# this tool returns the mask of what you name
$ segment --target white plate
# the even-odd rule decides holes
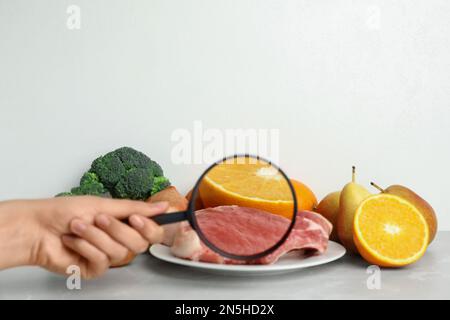
[[[262,275],[272,273],[279,273],[291,271],[329,263],[342,257],[346,251],[343,246],[333,241],[329,241],[328,248],[324,254],[304,257],[299,256],[299,252],[294,251],[287,254],[282,257],[275,263],[271,265],[227,265],[193,261],[183,259],[173,256],[168,246],[157,244],[150,247],[150,253],[157,258],[164,261],[176,264],[200,269],[204,271],[219,273],[232,273],[236,275],[242,274],[240,275],[258,274]]]

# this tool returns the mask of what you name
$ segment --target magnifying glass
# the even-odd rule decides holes
[[[202,242],[212,250],[224,257],[237,260],[249,261],[263,257],[273,252],[281,246],[288,237],[295,224],[297,208],[297,201],[294,189],[287,175],[276,165],[258,156],[244,155],[233,155],[214,163],[200,176],[195,185],[186,211],[163,214],[152,217],[154,221],[160,225],[170,224],[187,220]],[[269,228],[260,229],[261,219],[268,224]],[[199,200],[203,202],[204,209],[198,209]]]

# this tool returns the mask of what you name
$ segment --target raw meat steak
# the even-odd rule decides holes
[[[258,209],[234,206],[221,206],[201,210],[196,213],[197,220],[207,238],[217,246],[227,251],[242,255],[249,255],[260,252],[274,244],[286,232],[291,220]],[[203,244],[195,232],[186,221],[182,223],[175,236],[171,251],[175,256],[196,261],[201,261],[222,264],[270,264],[275,262],[286,253],[293,250],[309,250],[321,254],[327,250],[328,239],[332,226],[327,220],[318,214],[308,211],[299,211],[297,215],[296,223],[285,243],[272,253],[262,258],[251,261],[235,260],[223,257],[213,251]]]

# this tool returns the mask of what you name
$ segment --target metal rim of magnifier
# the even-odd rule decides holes
[[[286,241],[296,222],[297,210],[297,202],[295,190],[291,182],[284,171],[270,161],[259,156],[255,156],[247,154],[236,154],[234,155],[225,157],[221,160],[216,162],[206,169],[204,173],[200,176],[195,185],[189,203],[187,218],[191,226],[197,233],[202,242],[214,251],[222,256],[230,259],[247,261],[261,258],[273,252],[281,246]],[[291,192],[293,196],[293,218],[291,219],[291,223],[288,229],[278,242],[271,247],[261,252],[247,256],[237,255],[229,253],[219,248],[211,242],[208,239],[204,234],[198,224],[195,213],[196,209],[195,204],[198,195],[200,183],[207,174],[212,169],[217,165],[233,158],[242,158],[240,157],[252,158],[266,162],[277,169],[287,181]]]

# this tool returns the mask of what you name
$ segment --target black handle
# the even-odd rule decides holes
[[[154,221],[159,225],[164,225],[183,221],[188,219],[188,212],[186,211],[182,211],[178,212],[168,213],[156,215],[150,218]]]

